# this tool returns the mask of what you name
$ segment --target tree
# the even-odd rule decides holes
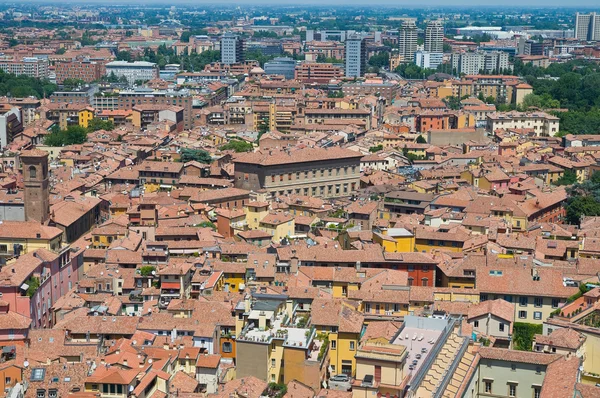
[[[453,110],[457,110],[460,109],[461,105],[461,99],[457,96],[449,96],[444,99],[444,101],[449,109]]]
[[[56,51],[57,56],[58,55],[62,55],[66,53],[66,49],[64,47],[62,47],[60,48]]]
[[[378,144],[380,145],[370,147],[368,151],[373,153],[376,152],[383,150],[383,146],[382,144]]]
[[[111,131],[114,129],[114,125],[112,121],[106,121],[96,118],[94,118],[89,121],[88,126],[88,132],[92,132],[100,130]]]
[[[195,149],[183,148],[180,153],[180,162],[186,163],[191,161],[195,161],[206,164],[210,164],[212,161],[212,157],[207,151],[199,149]]]
[[[339,90],[335,90],[333,91],[329,91],[327,96],[329,97],[327,98],[344,98],[344,94],[343,91]]]
[[[381,53],[374,55],[370,58],[368,62],[370,66],[376,67],[378,68],[387,67],[389,64],[389,53],[387,52],[381,52]]]
[[[213,223],[209,221],[204,221],[197,225],[198,227],[203,228],[210,228],[216,231],[217,230],[217,226]]]
[[[123,61],[131,62],[132,60],[131,53],[128,51],[119,51],[116,56],[116,60]]]
[[[555,185],[561,186],[564,185],[572,185],[576,183],[577,183],[577,176],[576,172],[572,171],[573,170],[566,169],[563,174],[559,179],[555,181]]]
[[[143,276],[151,276],[156,269],[154,266],[142,266],[140,269],[140,274]]]
[[[68,126],[66,130],[55,129],[55,130],[46,136],[44,141],[45,145],[58,147],[61,146],[86,143],[88,130],[78,125],[74,125],[72,126]]]
[[[236,153],[247,152],[253,151],[254,147],[252,144],[245,141],[239,140],[231,140],[226,144],[220,147],[220,150],[234,150]]]
[[[85,84],[85,83],[86,82],[81,79],[70,78],[64,79],[63,84],[64,89],[68,91],[72,90]]]
[[[416,140],[416,143],[423,144],[427,144],[427,140],[421,135],[419,135]]]

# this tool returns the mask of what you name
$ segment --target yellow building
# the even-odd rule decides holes
[[[415,247],[417,252],[432,252],[433,250],[437,250],[455,252],[463,252],[464,243],[471,237],[464,232],[458,231],[452,233],[424,230],[422,229],[417,231],[415,241]]]
[[[126,226],[110,221],[108,221],[102,225],[93,229],[91,232],[92,236],[92,248],[107,248],[111,245],[113,241],[123,238],[127,235],[128,230]]]
[[[311,321],[317,332],[327,334],[329,342],[329,352],[331,371],[332,374],[342,373],[354,376],[356,368],[355,356],[363,327],[364,322],[364,318],[363,314],[357,311],[341,300],[319,299],[313,300],[311,311]]]
[[[415,248],[415,237],[411,232],[403,228],[392,228],[381,231],[383,233],[373,232],[373,241],[380,244],[386,252],[414,252]]]
[[[15,245],[20,245],[20,254],[27,254],[39,249],[44,249],[55,252],[58,252],[65,247],[62,240],[63,235],[63,231],[57,227],[46,226],[34,221],[3,221],[0,225],[0,256],[9,257],[13,257]]]
[[[226,262],[219,262],[212,264],[214,270],[223,272],[222,283],[218,290],[233,292],[240,292],[240,285],[243,291],[246,281],[246,263]]]
[[[89,126],[89,122],[95,117],[95,113],[93,108],[89,107],[86,107],[78,112],[79,120],[79,126],[86,128]]]
[[[284,238],[293,236],[295,233],[295,218],[289,214],[278,212],[276,213],[269,213],[259,222],[259,229],[271,235],[272,242],[280,242]]]
[[[269,202],[255,201],[247,204],[245,208],[246,214],[246,220],[248,229],[253,230],[258,229],[260,225],[260,221],[264,218],[269,214]]]
[[[405,376],[404,372],[407,356],[406,347],[398,344],[392,344],[387,343],[368,343],[361,345],[356,355],[356,380],[360,382],[354,385],[352,391],[352,398],[360,398],[378,396],[402,396],[403,390],[402,386],[404,381]],[[373,376],[373,383],[361,383],[367,375]]]

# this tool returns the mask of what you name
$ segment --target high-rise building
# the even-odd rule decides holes
[[[25,217],[26,221],[36,221],[42,223],[48,220],[50,207],[49,200],[49,188],[48,171],[49,167],[48,158],[48,152],[37,149],[21,152],[20,159],[22,163],[24,181],[25,207]]]
[[[363,76],[366,70],[367,56],[366,44],[362,37],[356,35],[352,35],[347,38],[345,43],[346,51],[345,60],[346,66],[345,77],[358,77]]]
[[[444,31],[442,23],[439,21],[432,21],[427,24],[425,32],[424,47],[424,52],[435,53],[443,53],[443,43]]]
[[[509,61],[509,57],[508,53],[500,51],[485,52],[462,53],[452,53],[451,63],[453,68],[457,74],[476,75],[482,72],[485,73],[498,73],[503,70],[512,69],[512,65]]]
[[[407,20],[402,23],[401,28],[399,34],[399,55],[402,56],[405,61],[413,61],[414,57],[414,54],[417,49],[417,26],[413,20]]]
[[[578,40],[589,41],[600,41],[600,14],[593,12],[589,14],[584,14],[576,13],[575,30],[575,36]]]
[[[220,47],[221,53],[221,62],[228,65],[238,63],[244,62],[244,40],[237,35],[231,33],[227,33],[222,36],[221,41]]]

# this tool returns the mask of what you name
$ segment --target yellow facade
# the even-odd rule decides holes
[[[417,252],[425,252],[429,253],[433,250],[438,250],[454,252],[462,252],[463,248],[463,242],[454,242],[447,240],[439,241],[441,240],[433,240],[421,239],[417,238],[415,242],[415,247]]]
[[[95,116],[93,110],[91,109],[86,108],[86,109],[81,110],[78,115],[79,117],[79,126],[86,128],[88,127],[89,123],[94,117]]]
[[[374,233],[373,236],[373,241],[380,244],[384,249],[385,252],[414,252],[415,246],[415,240],[414,236],[402,236],[392,237],[380,234]]]
[[[355,376],[356,366],[355,354],[359,344],[360,334],[356,333],[339,333],[331,332],[329,335],[329,345],[330,365],[333,370],[332,374],[343,373],[347,373],[343,370],[351,367],[350,375]]]
[[[26,254],[37,250],[42,248],[51,251],[57,251],[61,249],[62,234],[53,239],[26,239],[4,238],[0,237],[0,246],[6,246],[11,253],[14,244],[21,244],[23,247],[21,254]]]
[[[332,287],[332,294],[334,298],[338,298],[347,297],[349,291],[357,291],[359,288],[358,284],[354,283],[350,283],[338,281],[334,281]]]
[[[434,292],[434,301],[448,301],[455,302],[453,301],[465,302],[469,302],[474,304],[478,304],[480,300],[479,293],[471,290],[470,291],[468,288],[463,291],[452,291]],[[461,286],[464,288],[469,286]],[[473,286],[469,287],[473,289]]]
[[[240,284],[245,284],[245,273],[236,273],[228,272],[223,274],[222,280],[223,282],[218,290],[224,290],[226,286],[230,292],[239,292]]]
[[[95,248],[108,248],[111,244],[114,241],[125,237],[125,233],[118,232],[120,233],[108,234],[93,234],[92,247]]]
[[[252,202],[249,202],[245,208],[246,214],[246,220],[248,227],[248,229],[253,230],[258,229],[261,220],[269,213],[268,206],[263,206],[261,207],[257,206],[253,206]]]
[[[295,227],[295,222],[292,218],[292,220],[278,225],[274,225],[266,224],[261,223],[259,229],[271,235],[272,237],[272,241],[277,242],[281,241],[281,239],[294,235]]]

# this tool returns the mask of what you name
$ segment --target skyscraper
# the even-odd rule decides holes
[[[231,33],[227,33],[222,36],[221,41],[221,62],[228,65],[238,63],[244,62],[244,40],[238,36]]]
[[[432,53],[443,53],[443,43],[444,31],[442,23],[439,21],[431,21],[426,25],[424,44],[424,51]]]
[[[589,41],[600,41],[600,14],[593,12],[589,14],[584,14],[576,13],[575,30],[575,36],[578,40]]]
[[[367,57],[366,44],[362,37],[355,35],[351,35],[346,39],[345,46],[346,53],[345,58],[345,67],[346,69],[345,73],[346,77],[358,77],[363,76],[366,70]]]
[[[417,48],[417,28],[415,22],[412,20],[407,20],[403,21],[399,34],[399,55],[403,57],[405,61],[413,62],[414,54]]]

